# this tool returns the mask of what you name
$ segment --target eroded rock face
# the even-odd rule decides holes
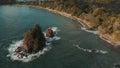
[[[46,45],[45,44],[45,39],[44,35],[41,30],[40,26],[37,24],[27,32],[25,33],[23,43],[23,50],[28,53],[34,53],[38,52],[38,51],[43,49]]]
[[[54,33],[52,29],[50,28],[46,29],[46,33],[45,31],[47,37],[53,37],[54,35]]]

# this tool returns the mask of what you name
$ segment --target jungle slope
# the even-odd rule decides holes
[[[40,6],[44,8],[48,8],[53,10],[62,11],[60,12],[65,12],[82,20],[87,27],[87,29],[92,30],[97,30],[97,34],[99,35],[106,40],[112,41],[110,42],[115,45],[120,45],[120,8],[119,10],[120,4],[120,0],[98,0],[100,1],[96,0],[66,0],[68,1],[64,0],[56,0],[52,1],[46,1],[38,3],[37,1],[35,2],[27,2],[23,4],[34,5]]]

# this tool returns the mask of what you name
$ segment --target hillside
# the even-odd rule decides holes
[[[101,35],[105,38],[111,40],[112,42],[119,43],[120,45],[119,41],[120,43],[120,8],[119,10],[120,5],[118,4],[120,4],[120,0],[98,0],[100,1],[96,0],[66,0],[68,1],[64,0],[56,0],[52,3],[48,2],[44,2],[41,4],[39,4],[43,7],[49,7],[49,8],[61,11],[66,12],[73,15],[73,16],[77,16],[77,17],[82,19],[83,20],[87,22],[88,23],[84,23],[88,26],[88,29],[97,30],[99,35]]]
[[[83,23],[87,25],[88,29],[93,30],[97,30],[98,35],[100,35],[106,39],[108,39],[115,43],[120,44],[120,8],[119,10],[120,4],[120,0],[57,0],[51,1],[47,0],[45,1],[40,2],[36,1],[32,2],[18,3],[21,4],[35,5],[40,6],[46,8],[48,8],[59,11],[64,12],[65,12],[72,15],[73,16],[75,16],[79,18],[83,21],[85,22]]]

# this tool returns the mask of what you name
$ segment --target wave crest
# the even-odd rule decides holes
[[[83,48],[78,45],[72,45],[79,49],[86,52],[93,53],[106,54],[109,52],[107,51],[96,49],[87,49]]]
[[[97,34],[97,31],[93,30],[89,30],[84,27],[81,27],[81,29],[85,31],[90,33]]]

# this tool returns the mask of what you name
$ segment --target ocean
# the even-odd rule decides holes
[[[114,65],[120,63],[120,53],[110,44],[99,38],[96,34],[92,32],[87,30],[87,31],[83,29],[81,24],[78,22],[69,18],[62,16],[58,14],[53,13],[43,9],[39,9],[27,6],[6,5],[5,5],[4,6],[0,6],[0,68],[114,68]],[[24,33],[34,26],[35,24],[39,24],[41,26],[43,33],[47,28],[51,27],[57,30],[56,35],[57,36],[53,38],[48,40],[53,40],[48,43],[48,48],[45,48],[43,52],[39,52],[38,54],[34,54],[38,57],[34,57],[22,60],[16,59],[11,54],[13,53],[10,51],[14,49],[14,47],[21,45],[23,39]],[[93,50],[96,50],[94,53]]]

